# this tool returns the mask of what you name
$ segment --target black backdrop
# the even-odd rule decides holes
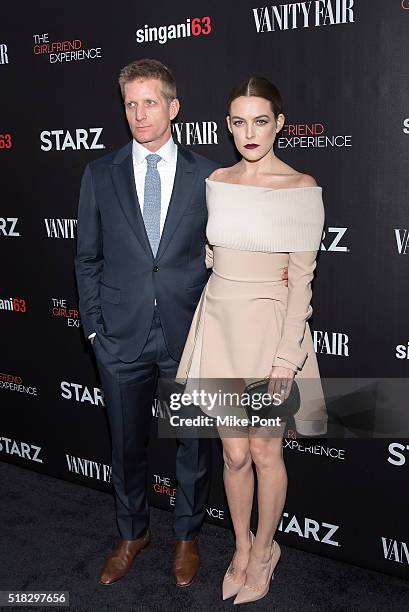
[[[409,2],[398,0],[326,0],[258,6],[250,0],[140,3],[128,1],[55,4],[48,1],[3,5],[0,41],[1,112],[0,123],[1,195],[0,214],[0,324],[1,328],[0,383],[1,418],[0,459],[103,490],[110,490],[110,440],[93,355],[84,342],[78,314],[73,264],[79,184],[85,163],[126,143],[130,137],[122,110],[117,78],[120,68],[135,58],[155,57],[174,69],[182,107],[173,129],[175,138],[198,152],[228,165],[236,158],[225,124],[225,100],[232,86],[253,73],[268,76],[279,88],[284,99],[286,122],[275,153],[287,163],[313,176],[322,187],[327,219],[314,289],[312,326],[322,377],[407,377],[409,360],[408,301],[409,214],[408,195],[409,86],[407,76]],[[290,487],[277,539],[287,544],[403,577],[409,576],[408,491],[409,445],[407,438],[372,439],[353,436],[326,440],[302,440],[290,429],[283,443]],[[174,501],[174,442],[152,438],[149,483],[152,504],[171,509]],[[215,441],[212,489],[207,519],[219,525],[230,525],[223,491],[220,452]]]

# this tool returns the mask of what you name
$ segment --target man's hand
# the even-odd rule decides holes
[[[275,393],[281,396],[281,402],[287,399],[291,391],[292,383],[296,373],[294,370],[285,367],[277,366],[273,366],[269,375],[270,379],[267,393],[268,392],[272,397]]]
[[[288,287],[288,267],[284,267],[283,270],[282,276],[282,280],[283,280],[286,287]]]

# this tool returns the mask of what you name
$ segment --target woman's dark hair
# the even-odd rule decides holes
[[[252,76],[234,88],[229,96],[227,104],[228,114],[230,114],[230,107],[232,102],[237,98],[243,96],[256,96],[264,98],[270,101],[275,119],[277,119],[278,115],[283,112],[283,104],[280,92],[274,84],[264,77],[258,76]]]

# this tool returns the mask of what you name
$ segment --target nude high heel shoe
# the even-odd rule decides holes
[[[279,559],[281,555],[281,550],[277,542],[273,540],[271,548],[271,558],[268,578],[266,583],[260,585],[258,584],[251,587],[244,584],[240,589],[233,603],[238,604],[253,602],[263,598],[268,593],[271,581],[274,577],[274,571]]]
[[[229,566],[224,576],[222,587],[222,593],[223,601],[234,596],[239,592],[245,581],[235,582],[234,579],[234,573],[233,560]],[[250,530],[250,536],[251,546],[253,545],[255,537],[253,533]]]

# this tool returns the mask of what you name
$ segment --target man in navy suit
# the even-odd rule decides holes
[[[146,448],[152,417],[152,403],[158,376],[174,379],[196,306],[208,277],[205,261],[207,210],[205,198],[205,179],[219,165],[173,142],[171,134],[171,121],[179,111],[175,80],[164,64],[154,60],[139,60],[122,69],[119,80],[127,118],[133,138],[126,146],[88,164],[82,178],[78,215],[78,239],[75,265],[80,300],[79,307],[85,335],[92,342],[104,392],[112,438],[112,481],[115,495],[117,522],[121,539],[106,561],[100,577],[100,584],[111,584],[127,574],[135,557],[150,541],[149,512],[146,487]],[[200,562],[197,537],[204,515],[208,490],[209,440],[186,438],[178,440],[176,472],[178,482],[174,528],[176,544],[173,572],[177,586],[189,586],[196,575]]]

